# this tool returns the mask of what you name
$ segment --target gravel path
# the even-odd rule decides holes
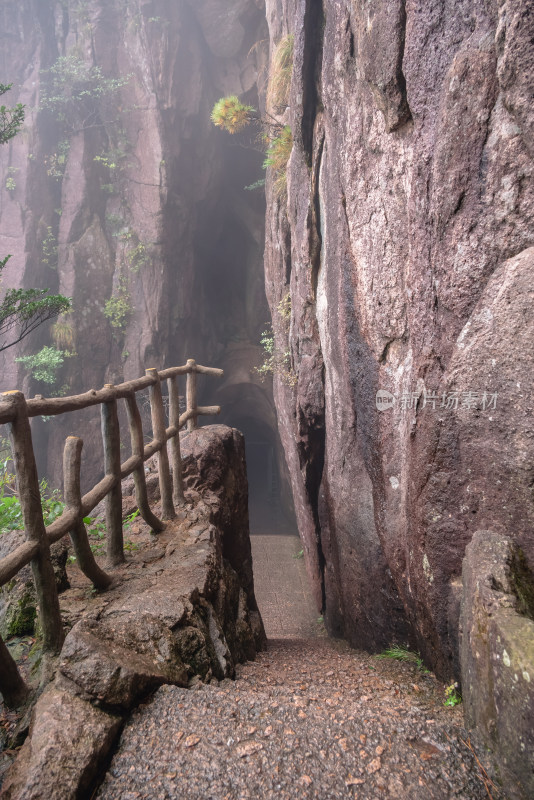
[[[348,797],[358,800],[444,800],[449,797],[464,800],[503,800],[494,787],[487,792],[462,722],[462,710],[443,707],[444,687],[430,674],[422,674],[415,665],[384,660],[351,649],[343,642],[326,638],[307,584],[303,559],[299,558],[300,542],[295,536],[252,536],[256,594],[269,639],[269,648],[254,661],[238,667],[237,679],[188,689],[166,686],[136,712],[126,726],[110,768],[96,796],[102,800],[157,800],[180,798],[191,800],[331,800]]]
[[[462,729],[462,710],[443,708],[443,689],[432,675],[422,675],[413,665],[379,660],[348,648],[345,644],[326,639],[299,640],[272,640],[267,651],[239,669],[238,679],[189,690],[166,686],[136,712],[124,731],[120,745],[97,797],[106,800],[185,798],[189,800],[302,799],[326,800],[332,798],[439,800],[446,798],[477,800],[490,797],[482,782],[477,764],[467,745],[468,737]],[[492,788],[491,796],[496,800],[500,794]]]

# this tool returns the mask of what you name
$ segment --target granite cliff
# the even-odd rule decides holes
[[[510,534],[534,566],[532,471],[534,448],[532,426],[534,360],[531,274],[534,266],[532,155],[533,127],[532,85],[534,8],[532,2],[471,0],[467,2],[266,0],[272,53],[283,36],[294,35],[292,82],[288,105],[278,118],[291,126],[294,145],[287,166],[287,195],[279,196],[270,181],[267,206],[266,283],[279,350],[290,349],[293,381],[276,376],[275,399],[309,571],[330,630],[373,649],[408,635],[442,677],[458,674],[458,606],[464,550],[477,528]],[[287,292],[291,300],[290,326],[278,311]],[[378,408],[376,394],[381,389],[388,402]]]
[[[291,129],[293,146],[281,184],[268,170],[265,240],[265,284],[282,368],[274,375],[274,401],[309,575],[329,630],[356,645],[378,650],[394,640],[411,642],[444,679],[458,674],[458,627],[462,558],[474,531],[484,528],[511,536],[534,566],[532,383],[534,357],[531,276],[534,265],[532,162],[533,0],[393,0],[189,0],[64,0],[2,4],[2,75],[29,109],[26,132],[0,152],[3,172],[17,185],[0,191],[0,252],[13,252],[8,280],[25,285],[48,285],[74,298],[75,312],[53,335],[79,355],[66,361],[60,379],[69,393],[139,375],[145,367],[181,362],[188,355],[227,369],[217,400],[228,410],[224,420],[272,446],[283,485],[284,468],[271,394],[249,371],[259,358],[258,340],[268,314],[262,287],[264,198],[242,187],[260,178],[262,157],[249,138],[234,140],[213,128],[208,117],[215,99],[236,93]],[[105,100],[98,107],[98,118],[69,128],[40,106],[50,71],[61,57],[72,57],[126,83],[114,90],[113,120]],[[269,89],[277,47],[292,36],[291,84],[286,105],[274,107]],[[43,426],[39,434],[51,474],[56,472],[65,429]],[[23,380],[11,357],[5,359],[5,389]],[[90,437],[100,423],[96,418],[83,429]],[[25,379],[28,391],[44,390]],[[98,455],[85,469],[97,470]]]

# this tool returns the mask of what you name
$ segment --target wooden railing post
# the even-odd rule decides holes
[[[31,431],[25,398],[22,392],[14,391],[3,394],[3,400],[8,399],[14,404],[16,411],[14,418],[9,424],[11,441],[18,493],[26,536],[29,541],[39,543],[39,552],[31,562],[40,614],[40,620],[43,632],[43,650],[52,653],[59,653],[64,637],[55,576],[50,557],[50,550],[42,512],[39,483],[32,443]]]
[[[4,642],[0,636],[0,691],[4,699],[5,704],[10,708],[14,708],[21,705],[27,698],[30,690],[22,678],[18,670],[17,666]]]
[[[172,486],[166,440],[167,440],[165,418],[160,379],[156,368],[150,368],[145,370],[147,375],[156,379],[155,383],[149,387],[149,393],[153,435],[155,439],[162,443],[158,456],[158,467],[162,512],[162,519],[172,519],[176,517],[172,496]]]
[[[184,493],[180,441],[180,418],[179,395],[178,386],[176,377],[172,377],[167,380],[169,395],[169,425],[176,428],[176,434],[170,441],[172,464],[173,492],[173,500],[175,505],[182,505],[185,501]]]
[[[186,411],[194,411],[197,407],[197,382],[196,363],[194,359],[188,359],[187,362],[189,369],[186,380]],[[198,417],[194,414],[187,422],[187,430],[190,431],[196,429],[197,425]]]
[[[138,456],[141,460],[140,466],[133,471],[134,483],[136,500],[139,510],[141,516],[154,532],[161,532],[165,527],[164,523],[152,512],[148,500],[143,458],[144,446],[142,423],[141,417],[135,397],[135,393],[133,391],[126,399],[126,404],[130,433],[132,456]]]
[[[69,436],[65,443],[63,462],[64,488],[64,497],[66,508],[77,511],[77,521],[71,530],[70,535],[79,567],[97,589],[107,589],[112,582],[112,577],[102,570],[96,562],[90,545],[85,525],[82,518],[80,473],[81,469],[81,456],[83,441],[80,437]]]
[[[116,566],[124,562],[122,512],[121,462],[120,457],[120,431],[117,410],[117,401],[114,399],[101,404],[101,420],[105,470],[106,474],[112,476],[116,482],[106,496],[105,502],[107,535],[107,558],[110,565]],[[113,388],[113,384],[106,384],[104,388],[108,389]]]

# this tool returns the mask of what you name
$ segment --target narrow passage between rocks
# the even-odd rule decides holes
[[[267,650],[254,661],[237,667],[237,679],[186,689],[166,685],[134,713],[125,728],[115,756],[96,796],[104,800],[187,798],[191,800],[244,800],[309,798],[314,800],[400,798],[423,800],[502,798],[477,760],[462,724],[462,708],[445,708],[443,686],[430,674],[424,674],[415,665],[385,660],[349,648],[347,643],[327,638],[311,597],[296,536],[252,536],[256,593],[269,641]]]

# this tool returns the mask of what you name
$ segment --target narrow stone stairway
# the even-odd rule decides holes
[[[183,798],[189,800],[294,799],[328,800],[333,798],[443,800],[447,798],[503,800],[492,779],[491,767],[474,748],[462,725],[462,709],[443,707],[444,687],[430,674],[424,673],[413,664],[379,659],[326,637],[307,587],[298,538],[288,536],[252,536],[257,596],[269,640],[268,648],[255,660],[239,667],[236,680],[184,689],[166,685],[136,711],[126,726],[118,748],[96,797],[108,800]]]

